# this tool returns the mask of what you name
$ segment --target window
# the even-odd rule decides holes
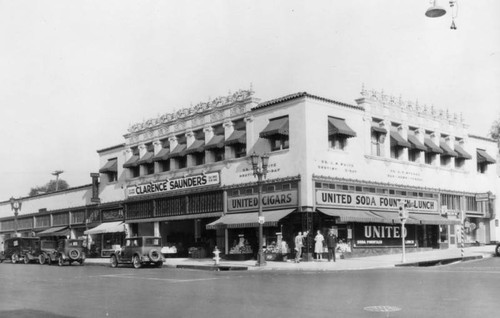
[[[401,125],[393,123],[391,126],[390,138],[391,145],[390,143],[391,158],[401,160],[403,159],[404,148],[410,148],[411,144],[402,136],[400,132],[401,130]]]
[[[117,181],[117,158],[113,158],[108,160],[106,164],[99,170],[99,172],[105,175],[107,179],[108,182],[113,182]]]
[[[204,152],[199,152],[201,153],[194,153],[192,154],[193,158],[194,165],[201,165],[205,163],[205,156]]]
[[[424,139],[424,146],[426,147],[425,158],[425,163],[431,165],[435,165],[436,158],[436,154],[442,154],[443,152],[440,147],[435,144],[433,140],[434,132],[430,131],[426,131]]]
[[[371,154],[374,156],[384,156],[384,146],[387,134],[387,129],[383,128],[383,124],[382,120],[376,119],[375,118],[372,120],[371,135]]]
[[[140,167],[138,161],[139,163],[139,151],[138,147],[133,147],[129,150],[132,152],[132,155],[123,166],[125,168],[129,170],[129,177],[131,178],[135,178],[140,176]]]
[[[138,166],[133,166],[135,167],[130,167],[129,169],[130,173],[130,177],[132,178],[136,178],[140,176],[140,167]]]
[[[176,158],[177,164],[177,168],[179,169],[186,168],[187,166],[187,157],[185,156],[181,156],[183,157],[178,157]]]
[[[277,118],[271,119],[268,124],[263,131],[261,131],[259,135],[261,138],[265,138],[269,140],[271,147],[271,151],[277,151],[287,149],[289,149],[289,123],[288,116],[285,116]]]
[[[344,150],[347,145],[347,139],[356,136],[356,132],[351,129],[346,123],[344,119],[333,117],[328,117],[328,134],[329,148],[340,150]]]
[[[242,119],[238,120],[233,122],[234,132],[229,136],[225,142],[225,146],[229,146],[231,150],[231,154],[236,158],[246,157],[246,122]]]
[[[426,146],[420,141],[419,136],[419,132],[417,128],[411,127],[410,126],[408,133],[408,142],[410,143],[410,147],[408,151],[408,158],[410,162],[420,162],[420,160],[421,152],[427,150]]]
[[[463,139],[459,138],[455,138],[455,145],[454,149],[457,154],[457,156],[455,159],[455,168],[460,170],[464,168],[466,159],[467,160],[469,160],[473,157],[465,151],[464,147],[464,143]]]
[[[158,165],[159,165],[160,172],[166,172],[170,170],[170,160],[166,159],[168,160],[163,160],[159,161]]]
[[[225,149],[223,148],[215,148],[217,149],[213,149],[212,151],[214,155],[214,162],[216,162],[223,161],[225,157]]]

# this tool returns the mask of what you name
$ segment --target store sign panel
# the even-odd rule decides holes
[[[398,202],[403,201],[409,210],[437,211],[438,209],[437,201],[429,199],[422,199],[406,198],[385,196],[361,193],[349,193],[329,191],[317,190],[316,193],[316,204],[324,206],[336,206],[355,207],[367,209],[368,208],[380,208],[392,210],[397,210],[398,206]]]
[[[128,197],[170,192],[172,191],[186,189],[197,188],[205,186],[220,184],[220,177],[219,172],[214,172],[212,173],[202,174],[167,180],[135,185],[127,187],[126,193]]]
[[[397,247],[402,245],[402,233],[400,225],[374,224],[354,223],[354,247]],[[417,246],[416,235],[416,227],[413,225],[405,225],[405,246]]]
[[[263,209],[270,208],[297,206],[297,191],[285,191],[281,192],[268,193],[262,194],[262,200],[261,200]],[[255,210],[258,209],[259,205],[258,195],[247,195],[249,196],[228,197],[228,211],[237,211],[253,209]]]

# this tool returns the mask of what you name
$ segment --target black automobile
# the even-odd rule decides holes
[[[10,259],[13,264],[20,263],[20,262],[29,263],[37,260],[41,252],[40,247],[40,238],[36,237],[13,237],[5,240],[4,246],[5,250],[3,256],[4,257],[0,257],[0,261],[4,259]]]
[[[500,243],[498,243],[495,248],[495,252],[496,256],[500,257]]]

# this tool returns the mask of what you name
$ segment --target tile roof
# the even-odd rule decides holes
[[[292,94],[288,95],[278,98],[264,102],[252,108],[252,110],[256,110],[275,105],[281,103],[300,98],[305,97],[314,99],[319,100],[325,102],[332,103],[341,106],[362,110],[365,108],[358,106],[352,105],[340,102],[326,98],[310,94],[306,92],[299,92]]]

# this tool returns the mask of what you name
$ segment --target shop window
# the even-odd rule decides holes
[[[390,189],[389,192],[389,194],[395,194],[395,190]]]

